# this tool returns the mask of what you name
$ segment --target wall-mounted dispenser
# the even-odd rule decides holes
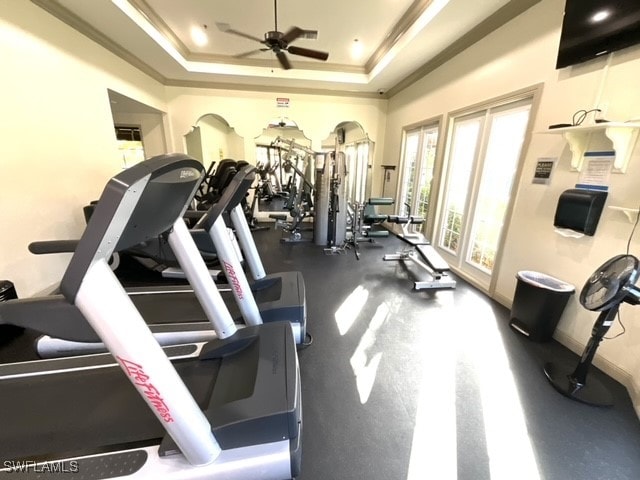
[[[571,189],[563,192],[559,198],[554,220],[554,227],[569,229],[591,236],[595,233],[607,196],[607,192],[602,191],[579,189]]]

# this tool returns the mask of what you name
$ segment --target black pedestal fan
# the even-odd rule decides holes
[[[640,304],[640,290],[635,284],[639,275],[640,261],[632,255],[618,255],[607,261],[593,273],[584,286],[580,295],[580,303],[588,310],[601,312],[593,327],[591,337],[576,368],[549,363],[544,366],[544,371],[548,379],[557,391],[568,397],[587,404],[599,406],[609,406],[613,405],[611,393],[596,378],[592,377],[587,381],[587,375],[596,351],[604,336],[614,321],[621,303],[624,302],[635,305]]]

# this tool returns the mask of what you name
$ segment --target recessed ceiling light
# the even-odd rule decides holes
[[[191,29],[191,35],[192,39],[197,46],[205,46],[208,42],[208,38],[205,29],[207,28],[205,24],[203,27],[197,26],[193,26]]]
[[[601,22],[602,21],[609,17],[611,13],[610,12],[609,10],[602,10],[597,12],[591,17],[591,21],[595,23]]]
[[[351,54],[352,58],[357,59],[361,58],[364,52],[364,47],[363,43],[358,40],[360,39],[354,39],[354,40],[351,46]]]

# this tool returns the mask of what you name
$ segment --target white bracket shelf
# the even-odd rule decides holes
[[[608,208],[613,210],[622,212],[626,216],[630,223],[635,223],[636,220],[639,213],[638,209],[636,208],[630,208],[618,206],[608,206]]]
[[[630,157],[637,140],[640,129],[640,123],[620,122],[604,122],[593,125],[581,126],[575,126],[552,129],[542,132],[548,134],[562,134],[567,142],[572,153],[571,168],[580,171],[582,166],[584,155],[588,146],[591,133],[596,132],[603,132],[612,143],[615,154],[614,164],[613,168],[615,173],[624,173],[628,165]]]

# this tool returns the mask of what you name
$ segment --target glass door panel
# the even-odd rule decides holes
[[[487,146],[477,199],[470,239],[470,247],[467,253],[467,262],[488,274],[492,273],[505,215],[509,202],[512,187],[528,122],[530,106],[493,115],[490,121],[490,128]]]
[[[403,165],[396,205],[396,213],[401,216],[410,215],[423,217],[426,221],[421,224],[411,224],[408,231],[413,232],[424,230],[424,234],[430,225],[426,220],[432,215],[436,207],[429,204],[432,193],[432,183],[438,143],[439,124],[430,124],[415,129],[406,133],[403,154]]]
[[[402,215],[406,214],[406,209],[405,204],[411,205],[415,180],[416,164],[418,153],[420,137],[420,131],[407,133],[405,141],[404,156],[404,166],[402,174],[401,187],[399,197],[399,202],[397,202],[397,215]]]
[[[511,193],[521,154],[522,147],[529,121],[531,98],[487,109],[469,116],[454,119],[448,157],[449,163],[445,193],[445,201],[441,219],[438,246],[442,248],[447,261],[476,282],[481,287],[489,289],[501,240],[505,216],[511,201]]]
[[[438,138],[438,127],[433,127],[423,131],[422,144],[422,149],[420,174],[416,191],[420,192],[416,199],[416,204],[412,211],[415,215],[427,218],[429,209],[429,202],[431,191]]]
[[[457,121],[454,123],[447,183],[445,205],[439,245],[453,255],[457,255],[463,233],[469,186],[476,156],[480,131],[483,121],[483,117],[477,117]]]

